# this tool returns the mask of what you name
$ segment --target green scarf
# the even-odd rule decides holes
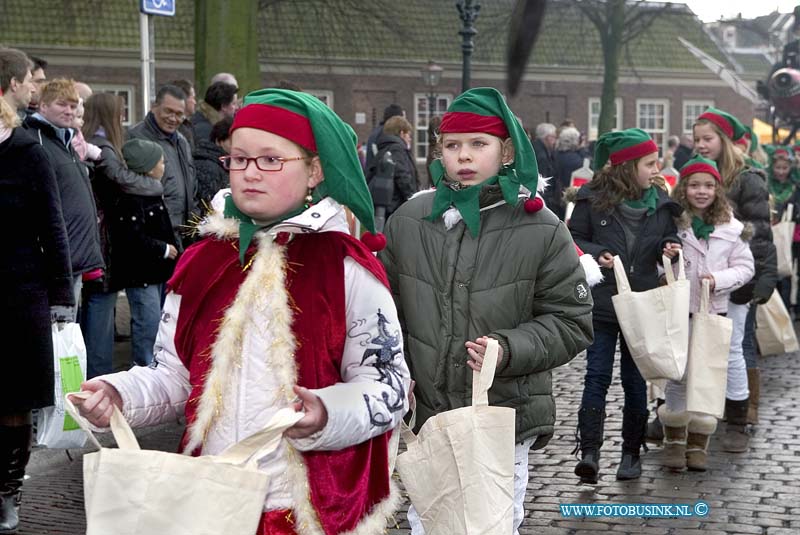
[[[646,208],[648,217],[656,211],[658,200],[658,192],[656,186],[651,186],[643,191],[641,199],[637,200],[627,200],[623,202],[630,208],[639,209]]]
[[[790,198],[794,191],[794,186],[791,180],[789,178],[784,182],[780,182],[774,179],[770,178],[769,183],[769,193],[773,195],[774,199],[777,204],[784,204]]]
[[[244,267],[246,253],[256,232],[270,228],[305,211],[305,205],[271,222],[259,224],[255,222],[252,218],[241,212],[235,204],[232,195],[228,195],[225,199],[225,205],[223,214],[225,218],[234,219],[239,220],[239,252],[240,262]]]
[[[703,219],[695,215],[692,218],[691,224],[693,232],[698,239],[702,239],[708,241],[710,234],[714,231],[715,227],[713,224],[709,224],[705,223]]]
[[[440,160],[435,160],[431,163],[430,168],[434,177],[439,176],[431,214],[423,219],[434,222],[441,217],[452,205],[458,210],[473,237],[477,237],[480,230],[480,208],[479,197],[481,189],[485,186],[499,183],[505,202],[514,207],[517,203],[521,185],[514,168],[503,166],[498,174],[479,184],[461,187],[460,183],[448,179],[444,174],[444,169]]]

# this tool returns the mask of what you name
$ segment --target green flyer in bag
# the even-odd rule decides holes
[[[59,358],[60,365],[61,385],[63,395],[80,391],[81,385],[83,381],[83,375],[81,369],[79,360],[77,356],[70,356]],[[65,431],[75,430],[79,429],[79,424],[69,415],[65,413],[63,429]]]

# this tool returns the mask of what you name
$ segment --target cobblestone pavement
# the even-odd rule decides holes
[[[727,454],[718,451],[716,439],[712,439],[709,471],[705,473],[671,473],[659,467],[660,448],[652,448],[643,459],[643,475],[639,481],[617,482],[614,475],[619,460],[622,394],[617,375],[610,391],[606,438],[602,453],[602,476],[598,486],[577,485],[573,472],[575,457],[571,455],[585,363],[582,355],[554,373],[553,382],[558,409],[555,437],[545,449],[530,453],[531,470],[524,523],[520,535],[548,534],[638,533],[680,535],[701,532],[705,535],[740,534],[796,535],[800,531],[800,354],[789,354],[762,359],[763,374],[761,424],[754,429],[750,452],[743,454]],[[85,533],[83,511],[80,452],[71,452],[75,460],[70,461],[63,451],[36,450],[28,472],[30,477],[24,485],[23,525],[19,535],[50,534],[77,535]],[[711,512],[705,517],[658,519],[629,518],[567,519],[562,517],[558,505],[569,503],[677,503],[694,504],[698,499],[708,503]],[[167,425],[156,429],[139,431],[143,448],[174,451],[181,431],[178,425]],[[409,533],[404,510],[397,515],[397,525],[387,531],[393,535]]]

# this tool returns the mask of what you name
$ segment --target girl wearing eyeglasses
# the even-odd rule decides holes
[[[374,229],[373,208],[358,159],[354,131],[315,97],[294,91],[266,89],[248,95],[231,128],[231,152],[221,161],[230,172],[231,189],[221,191],[212,202],[212,211],[199,226],[200,241],[185,251],[169,284],[152,366],[100,377],[82,385],[93,394],[79,408],[94,425],[107,426],[115,405],[134,427],[159,424],[183,413],[188,423],[181,450],[197,455],[218,454],[229,446],[261,430],[280,408],[291,407],[305,415],[285,432],[278,450],[259,460],[259,468],[271,476],[261,518],[254,518],[254,534],[340,533],[380,534],[401,501],[391,481],[389,470],[390,434],[408,408],[409,372],[403,357],[403,338],[383,267],[364,242],[376,249],[382,237],[369,233],[361,242],[349,236],[344,206],[348,207],[367,229]]]

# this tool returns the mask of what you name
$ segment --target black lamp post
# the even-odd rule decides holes
[[[435,63],[430,59],[428,63],[421,71],[423,81],[428,90],[428,124],[433,116],[436,108],[436,100],[437,96],[435,90],[439,83],[443,72],[443,68]]]
[[[471,57],[474,47],[473,38],[477,33],[474,24],[480,10],[480,4],[479,0],[457,0],[456,5],[461,19],[463,23],[463,27],[459,34],[463,37],[462,46],[463,59],[462,74],[462,92],[468,91],[470,85],[471,69],[470,65],[471,61]]]

